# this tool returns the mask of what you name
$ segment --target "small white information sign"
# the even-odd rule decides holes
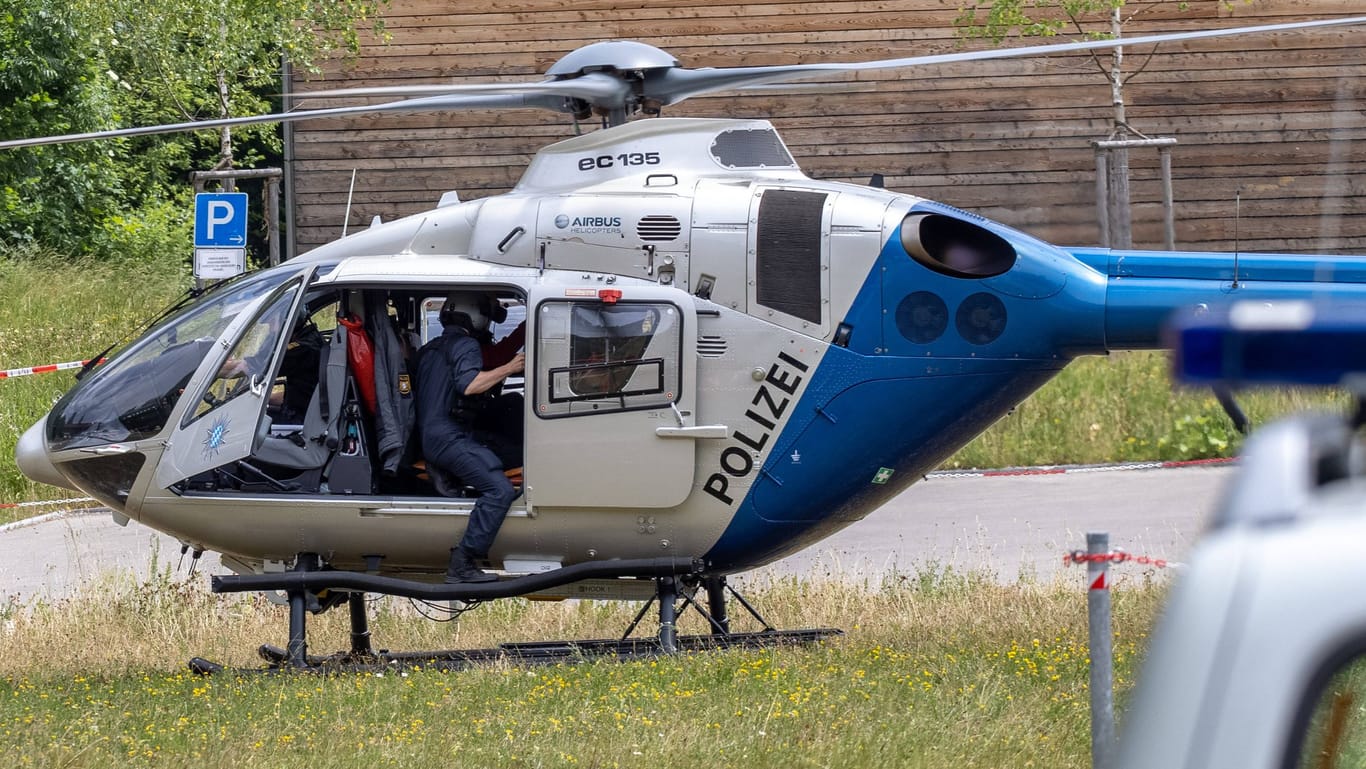
[[[219,280],[234,277],[245,272],[245,248],[207,248],[195,248],[194,259],[194,277],[201,280]]]

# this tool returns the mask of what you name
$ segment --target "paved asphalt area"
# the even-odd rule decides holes
[[[875,582],[890,574],[915,572],[925,568],[985,571],[1006,582],[1022,576],[1048,580],[1062,573],[1064,554],[1085,547],[1086,531],[1108,531],[1113,546],[1137,555],[1179,561],[1189,551],[1233,470],[1225,466],[992,477],[932,477],[919,483],[870,516],[806,550],[748,575],[747,580],[794,574]],[[35,523],[0,528],[0,598],[59,600],[93,580],[130,573],[144,579],[153,566],[188,572],[190,558],[181,556],[178,543],[134,522],[120,528],[105,511],[47,515]],[[214,554],[204,554],[194,578],[207,590],[207,578],[221,569]],[[1145,568],[1133,564],[1117,567],[1118,575],[1142,576]]]

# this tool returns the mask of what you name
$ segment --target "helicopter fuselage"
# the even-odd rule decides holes
[[[295,316],[337,314],[367,318],[380,335],[429,337],[435,304],[451,290],[478,290],[525,311],[527,368],[522,388],[525,456],[523,488],[497,538],[489,560],[511,571],[537,571],[594,560],[673,556],[703,559],[715,574],[744,571],[793,553],[862,518],[929,472],[1080,355],[1160,346],[1160,321],[1175,307],[1238,298],[1366,297],[1366,274],[1348,260],[1247,257],[1230,280],[1230,260],[1207,255],[1156,256],[1060,249],[989,220],[911,195],[806,178],[768,122],[655,119],[591,133],[542,149],[515,190],[375,226],[211,293],[93,372],[20,442],[20,464],[31,477],[81,488],[125,515],[201,549],[219,550],[234,569],[258,571],[307,551],[342,569],[439,575],[473,502],[391,482],[407,460],[384,456],[386,417],[367,408],[353,413],[355,433],[369,448],[348,447],[347,403],[356,371],[329,345],[310,418],[294,432],[271,419],[271,388],[288,345],[284,329]],[[401,346],[373,381],[400,406],[411,393],[405,366],[413,345]],[[238,391],[214,393],[230,363],[250,347],[259,368]],[[151,382],[160,371],[170,384],[102,415],[135,382]],[[191,353],[182,328],[209,316],[221,320]],[[355,468],[363,482],[348,485],[343,467]],[[172,353],[185,360],[157,368]]]

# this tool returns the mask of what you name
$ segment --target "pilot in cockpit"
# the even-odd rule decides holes
[[[276,380],[282,385],[273,388],[268,401],[267,412],[276,424],[301,424],[320,376],[320,359],[326,340],[306,312],[302,312],[293,324]],[[231,355],[224,363],[215,378],[219,381],[236,381],[240,387],[249,377],[265,375],[279,334],[281,318],[267,312],[240,343],[241,355]]]
[[[273,392],[267,410],[276,424],[301,424],[304,420],[307,409],[320,378],[320,363],[325,341],[320,331],[309,316],[302,314],[292,329],[277,376],[277,381],[283,379],[283,388]]]

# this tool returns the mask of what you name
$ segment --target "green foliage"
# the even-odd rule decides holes
[[[118,258],[124,262],[145,263],[155,261],[171,264],[188,264],[193,250],[193,224],[187,213],[193,208],[189,189],[169,190],[167,199],[148,201],[140,209],[123,214],[113,214],[100,222],[100,228],[94,236],[102,252]]]
[[[1233,428],[1230,420],[1224,414],[1184,414],[1173,422],[1171,431],[1157,440],[1158,458],[1164,460],[1180,460],[1203,459],[1228,456],[1230,449],[1240,444],[1240,437]]]
[[[277,0],[160,0],[167,12],[148,14],[145,0],[79,0],[94,26],[94,42],[131,95],[124,102],[130,124],[156,124],[266,113],[279,106],[271,101],[281,90],[281,61],[287,56],[295,68],[314,71],[321,60],[339,50],[355,51],[359,44],[357,25],[375,21],[381,5],[375,0],[319,0],[312,2]],[[248,151],[234,159],[241,165],[258,163],[266,154],[279,154],[279,132],[274,124],[233,129],[249,139]],[[195,142],[195,149],[225,163],[234,158],[222,156],[219,131],[197,133],[194,138],[155,139],[148,144]]]
[[[99,57],[88,47],[80,20],[64,0],[12,0],[13,4],[0,18],[0,140],[46,133],[82,132],[102,128],[111,115],[113,93]],[[0,243],[53,243],[81,253],[89,249],[88,235],[107,212],[118,206],[122,182],[109,147],[76,144],[17,150],[0,151]]]
[[[287,55],[297,69],[315,70],[326,57],[358,49],[361,26],[383,31],[378,15],[385,0],[9,0],[0,19],[0,139],[35,137],[264,113],[279,109],[281,61]],[[189,216],[185,195],[188,171],[216,166],[249,166],[278,161],[280,142],[276,125],[241,129],[241,138],[229,144],[218,131],[150,136],[0,151],[0,244],[41,246],[64,254],[134,258],[152,248],[180,247]]]
[[[1079,30],[1086,21],[1108,20],[1112,10],[1125,6],[1125,0],[974,0],[963,7],[955,22],[965,36],[975,38],[989,38],[997,45],[1010,36],[1033,37],[1049,37],[1064,33],[1070,29]],[[1089,36],[1108,36],[1108,30],[1104,33],[1085,32]]]

